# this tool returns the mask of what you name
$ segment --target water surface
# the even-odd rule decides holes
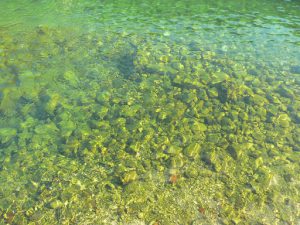
[[[1,0],[0,8],[0,224],[291,224],[300,224],[300,160],[300,1],[295,1],[161,1],[94,1],[72,0],[57,1],[27,0]]]

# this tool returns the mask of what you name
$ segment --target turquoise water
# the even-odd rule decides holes
[[[94,1],[72,0],[57,1],[21,0],[8,1],[1,0],[0,8],[0,224],[231,224],[300,224],[300,216],[300,86],[300,1],[158,1]]]

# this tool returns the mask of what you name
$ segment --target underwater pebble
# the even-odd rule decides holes
[[[277,118],[277,122],[280,126],[285,128],[289,127],[291,119],[290,118],[287,114],[280,114]]]
[[[0,128],[0,140],[2,144],[9,142],[9,141],[17,135],[17,130],[13,128]]]
[[[188,145],[184,150],[184,154],[187,156],[191,158],[195,158],[199,155],[201,147],[200,144],[196,143],[192,143]]]
[[[123,184],[127,184],[131,182],[136,180],[137,179],[137,175],[136,171],[132,170],[132,171],[125,172],[121,179]]]
[[[182,152],[182,148],[178,147],[180,146],[171,145],[167,150],[167,153],[170,155],[177,155],[181,153]]]
[[[53,209],[55,209],[63,207],[63,203],[59,200],[55,200],[50,203],[50,207]]]

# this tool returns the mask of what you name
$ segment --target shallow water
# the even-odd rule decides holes
[[[300,47],[300,1],[295,1],[170,1],[94,1],[72,0],[57,1],[27,0],[1,0],[0,8],[0,224],[291,224],[300,224]]]

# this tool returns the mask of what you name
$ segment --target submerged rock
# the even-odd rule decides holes
[[[135,170],[133,170],[131,171],[125,172],[123,175],[121,179],[123,184],[127,184],[131,182],[136,180],[137,178],[137,174]]]
[[[200,151],[201,147],[199,143],[192,143],[188,145],[184,150],[184,154],[189,157],[194,159],[195,158],[200,154]]]
[[[291,72],[296,74],[300,74],[300,64],[299,66],[297,65],[295,66],[291,66],[290,69]]]
[[[237,143],[234,143],[230,145],[230,147],[229,145],[227,149],[230,154],[235,160],[239,159],[242,154],[243,150],[242,146],[241,145]]]
[[[0,128],[0,143],[3,144],[7,143],[8,142],[14,138],[17,134],[17,130],[13,128]]]
[[[230,79],[230,76],[227,74],[223,72],[215,72],[217,73],[213,73],[212,75],[212,79],[211,83],[214,84],[216,84],[221,82],[226,81]]]
[[[279,126],[280,124],[280,126],[285,128],[289,127],[291,119],[290,118],[287,114],[280,114],[277,118],[277,122]]]
[[[50,203],[50,207],[53,209],[55,209],[63,207],[63,203],[59,200],[55,200]]]
[[[182,152],[182,148],[180,148],[180,147],[175,145],[171,145],[167,150],[167,153],[170,155],[177,155],[181,153]]]

